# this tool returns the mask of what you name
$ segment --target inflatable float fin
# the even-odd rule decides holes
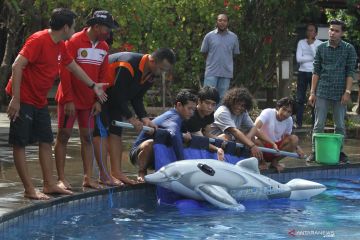
[[[256,174],[260,174],[259,168],[258,165],[258,159],[254,157],[252,157],[250,158],[244,159],[237,162],[236,165],[237,166],[245,168],[252,172]]]
[[[215,206],[216,206],[223,209],[227,209],[232,208],[230,209],[244,210],[245,208],[244,206],[238,203],[237,202],[224,188],[219,186],[206,184],[202,184],[197,186],[196,185],[195,191],[199,194],[207,201]]]

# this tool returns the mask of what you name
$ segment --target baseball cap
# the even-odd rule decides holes
[[[108,27],[113,29],[119,27],[119,24],[115,21],[113,17],[108,11],[104,10],[94,11],[92,18],[91,18],[87,21],[87,25],[92,26],[90,25],[99,24],[105,25]]]

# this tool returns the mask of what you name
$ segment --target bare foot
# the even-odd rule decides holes
[[[101,189],[102,187],[98,182],[94,181],[91,179],[85,177],[83,180],[82,186],[88,188],[97,189]]]
[[[124,174],[122,173],[117,173],[119,174],[114,174],[114,177],[122,182],[126,184],[133,185],[137,184],[137,182],[129,178]]]
[[[67,190],[71,190],[72,188],[71,184],[66,180],[65,179],[63,180],[58,180],[58,181],[57,185],[62,188]]]
[[[146,182],[145,181],[145,180],[144,178],[147,173],[147,171],[145,170],[139,170],[138,173],[137,182],[142,183]]]
[[[267,170],[268,168],[268,166],[266,162],[260,162],[259,165],[259,169],[262,170]]]
[[[100,184],[106,185],[109,186],[124,186],[125,184],[119,180],[114,177],[111,176],[111,179],[109,179],[106,177],[102,178],[98,180]],[[101,180],[104,179],[106,180]]]
[[[145,181],[144,177],[138,176],[137,178],[137,182],[140,183],[144,183]]]
[[[54,194],[59,194],[72,195],[73,193],[72,191],[64,189],[60,187],[55,184],[53,185],[44,185],[43,190],[44,193],[49,194],[56,193]]]
[[[24,192],[24,197],[27,198],[37,200],[49,200],[50,198],[49,196],[43,193],[36,190],[32,191],[34,192]]]
[[[283,171],[285,167],[285,165],[283,164],[281,164],[276,161],[275,161],[271,163],[271,166],[277,170],[279,172]]]

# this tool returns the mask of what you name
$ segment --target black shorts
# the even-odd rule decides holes
[[[124,120],[121,113],[116,106],[109,104],[111,103],[105,102],[107,103],[102,104],[102,109],[100,114],[95,119],[94,136],[96,136],[107,137],[109,133],[114,134],[120,136],[122,136],[122,129],[121,127],[113,126],[112,123],[113,120],[120,121]]]
[[[47,105],[42,108],[38,108],[34,106],[29,104],[21,103],[20,106],[19,116],[14,122],[10,121],[9,141],[9,145],[24,146],[38,142],[47,143],[52,143],[54,138],[51,127],[51,120]]]
[[[131,163],[135,166],[137,165],[138,159],[139,150],[140,150],[139,146],[135,147],[134,147],[130,149],[129,154],[129,158]]]
[[[131,163],[135,166],[139,165],[138,164],[138,156],[140,152],[140,144],[139,146],[131,148],[129,152],[129,158]],[[154,158],[152,155],[152,159],[147,167],[147,168],[154,169],[155,169],[155,163]]]

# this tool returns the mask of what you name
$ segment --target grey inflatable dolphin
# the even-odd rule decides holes
[[[258,160],[255,158],[249,158],[240,161],[235,165],[220,161],[211,159],[185,160],[173,162],[163,167],[156,172],[145,176],[145,181],[171,190],[186,197],[198,200],[204,200],[220,208],[231,208],[244,209],[244,206],[239,203],[239,201],[253,199],[264,199],[287,198],[297,200],[308,199],[325,191],[327,187],[318,183],[302,179],[294,179],[285,184],[280,183],[274,180],[260,174],[258,167]]]

